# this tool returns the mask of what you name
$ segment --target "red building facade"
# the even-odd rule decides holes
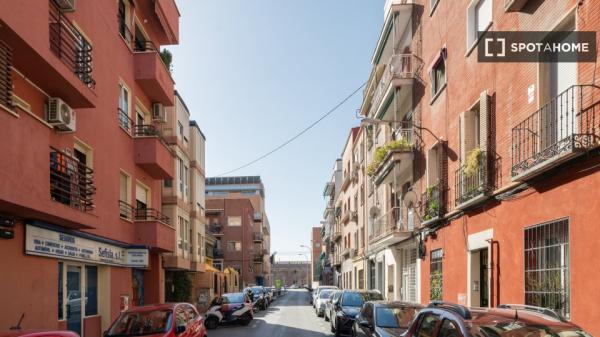
[[[0,1],[0,123],[4,128],[0,153],[4,159],[0,163],[0,215],[4,231],[13,238],[1,239],[0,252],[6,270],[0,284],[5,290],[0,295],[4,308],[0,312],[0,325],[9,326],[24,312],[23,328],[71,329],[87,337],[100,336],[120,311],[129,306],[164,301],[164,275],[159,254],[175,250],[175,231],[168,219],[160,214],[162,180],[173,177],[173,157],[159,133],[164,107],[173,104],[174,81],[158,52],[160,45],[177,44],[179,12],[173,0],[139,1],[87,1]]]

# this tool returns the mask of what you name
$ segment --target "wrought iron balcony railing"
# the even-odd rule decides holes
[[[55,0],[49,0],[49,39],[51,51],[87,86],[91,88],[95,87],[95,81],[92,76],[93,67],[92,64],[92,46],[63,13]]]
[[[135,220],[138,221],[158,221],[168,225],[170,225],[170,218],[162,214],[157,210],[153,208],[137,208],[135,211]]]
[[[129,220],[133,220],[133,219],[135,212],[135,208],[131,205],[125,201],[121,200],[119,200],[119,216],[122,218]]]
[[[119,125],[126,131],[129,133],[131,133],[134,126],[134,121],[130,118],[128,114],[120,108],[117,108],[117,116],[119,121]]]
[[[423,222],[431,221],[442,217],[443,213],[443,189],[442,183],[438,181],[436,184],[427,188],[421,199],[421,213]]]
[[[402,232],[406,232],[410,231],[402,219],[401,207],[398,206],[393,208],[384,214],[373,220],[372,231],[369,236],[370,242],[376,242],[387,236]]]
[[[213,258],[217,259],[221,259],[224,258],[224,252],[223,250],[218,248],[214,248],[213,251]]]
[[[213,223],[211,224],[207,224],[205,228],[206,233],[210,235],[217,236],[223,235],[222,228],[221,224],[217,223]]]
[[[263,240],[263,234],[259,232],[255,232],[254,235],[254,242],[262,242]]]
[[[393,54],[391,57],[379,83],[373,95],[370,112],[369,113],[370,116],[374,116],[380,105],[393,79],[404,79],[408,80],[415,79],[423,66],[422,60],[413,54]]]
[[[134,125],[134,134],[136,137],[153,136],[159,136],[161,135],[160,131],[156,126],[149,124],[142,124],[138,125]]]
[[[512,129],[512,165],[511,174],[513,178],[541,168],[559,158],[577,151],[582,151],[596,147],[600,144],[600,87],[593,85],[574,85],[556,96],[527,118]]]
[[[93,197],[96,191],[94,184],[94,177],[93,170],[71,155],[52,147],[50,149],[50,194],[52,199],[59,202],[82,211],[91,211],[94,207]]]
[[[487,152],[480,152],[477,157],[477,161],[472,163],[463,164],[460,168],[455,171],[455,204],[460,205],[488,192],[490,188],[489,156]]]
[[[253,257],[253,262],[256,263],[263,263],[263,255],[261,254],[254,254]]]

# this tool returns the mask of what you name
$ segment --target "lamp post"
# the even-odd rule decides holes
[[[311,257],[308,268],[309,273],[308,274],[309,278],[310,276],[310,280],[307,284],[308,287],[312,288],[312,281],[314,278],[312,275],[314,269],[313,268],[313,260],[314,260],[312,248],[306,245],[300,245],[301,248],[305,248],[308,250]],[[312,239],[311,241],[311,246],[312,244]]]
[[[310,272],[310,262],[307,255],[304,253],[298,253],[299,256],[304,256],[306,260],[308,265],[308,269],[307,270],[309,273],[307,275],[307,287],[309,287],[309,282]]]

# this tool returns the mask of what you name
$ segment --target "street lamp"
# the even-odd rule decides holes
[[[304,253],[298,253],[299,256],[304,256],[306,258],[308,267],[307,272],[308,270],[307,277],[307,289],[309,286],[310,269],[311,262],[308,260],[308,256]]]
[[[311,288],[312,288],[312,284],[311,280],[315,278],[311,276],[313,271],[312,265],[314,258],[312,255],[313,252],[311,247],[304,245],[300,245],[301,248],[305,248],[308,249],[310,256],[311,254],[311,259],[309,263],[308,269],[308,273],[307,280],[309,275],[311,277],[310,279],[311,281],[307,282],[307,286]],[[311,243],[312,245],[312,241],[311,239]]]

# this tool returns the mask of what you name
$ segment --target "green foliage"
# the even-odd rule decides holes
[[[482,153],[481,149],[477,147],[477,148],[474,149],[468,154],[464,168],[464,173],[467,178],[472,177],[480,168],[481,159]]]
[[[172,272],[172,288],[167,299],[172,302],[188,302],[191,300],[192,292],[192,281],[191,277],[188,272],[181,271]]]
[[[430,276],[430,301],[441,301],[442,299],[443,285],[442,272],[439,270],[435,270],[437,271],[432,272]]]
[[[432,187],[427,187],[426,192],[427,197],[426,204],[426,211],[424,216],[424,220],[430,220],[439,215],[440,206],[439,199],[440,198],[434,197],[434,190],[438,187],[436,186],[430,186]]]
[[[374,155],[373,160],[367,167],[367,174],[372,177],[381,163],[383,161],[390,151],[399,150],[410,150],[412,146],[406,139],[403,138],[398,140],[390,141],[376,149]]]
[[[170,72],[172,72],[172,53],[167,49],[162,49],[161,53],[160,51],[160,56],[165,66],[169,71]]]

